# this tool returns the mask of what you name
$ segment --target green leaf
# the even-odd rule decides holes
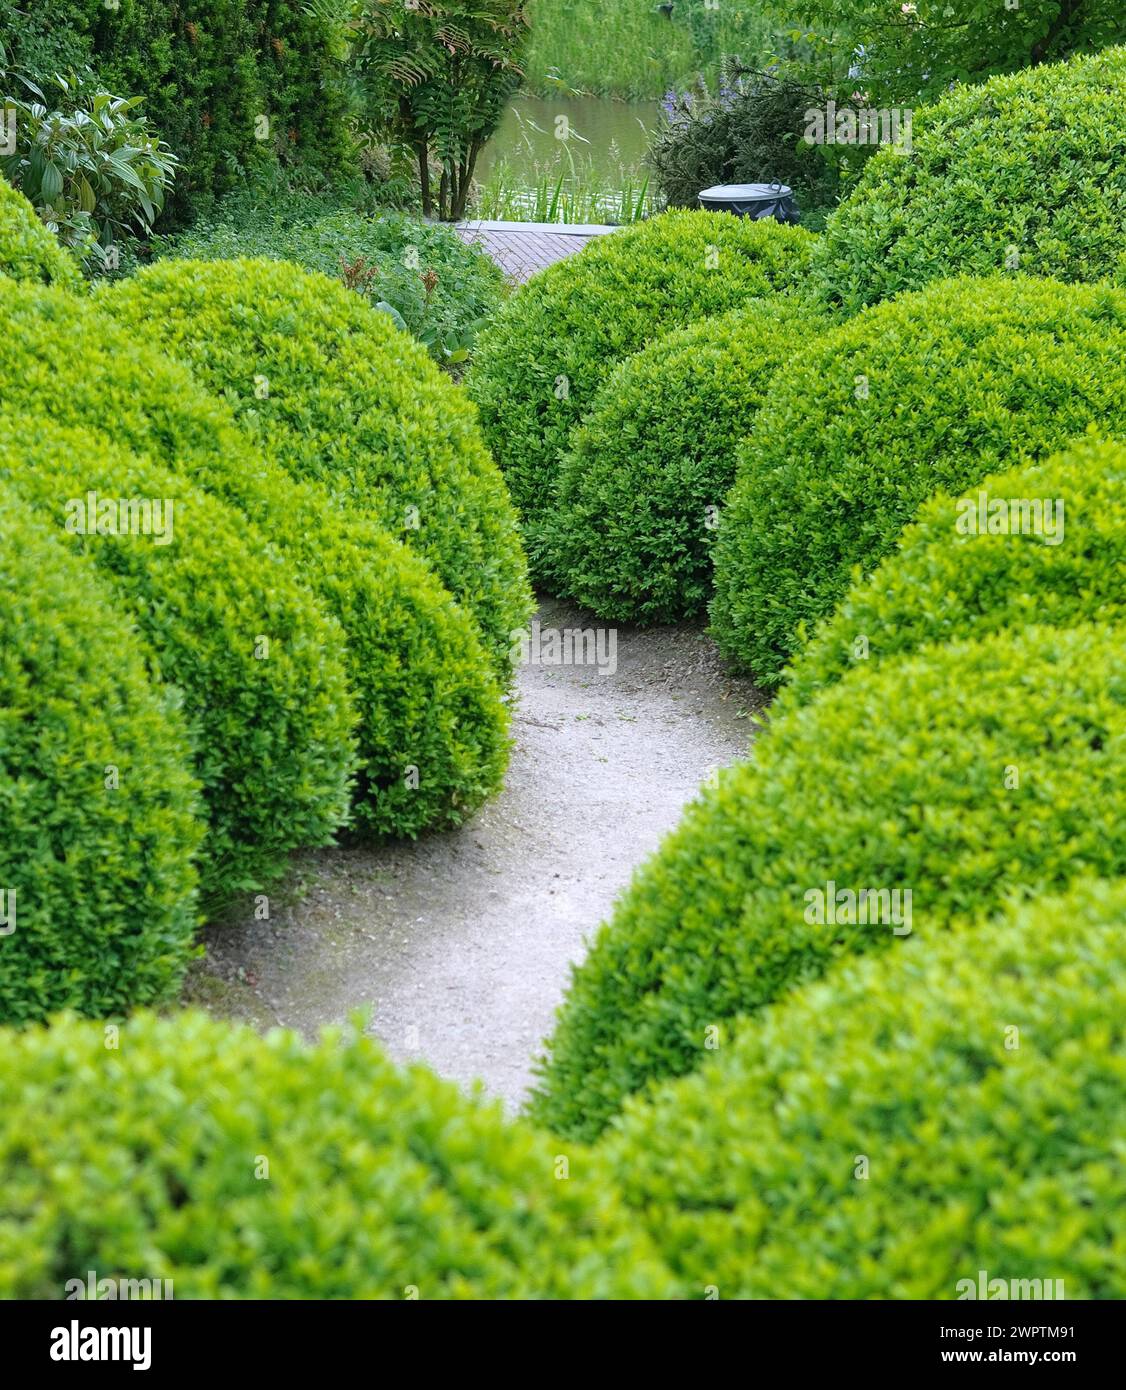
[[[64,183],[63,177],[61,172],[53,161],[47,161],[44,166],[40,186],[40,192],[43,199],[48,205],[53,205],[63,189]]]
[[[80,205],[84,212],[93,212],[96,205],[96,198],[93,190],[85,174],[79,174],[77,181]]]
[[[398,310],[386,300],[380,300],[373,306],[378,310],[388,315],[399,329],[405,332],[410,332],[405,320]]]

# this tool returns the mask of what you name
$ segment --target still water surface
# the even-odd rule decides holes
[[[556,132],[569,131],[567,146],[576,164],[612,178],[621,170],[639,167],[648,145],[648,132],[656,126],[660,107],[657,101],[628,102],[596,97],[519,97],[510,104],[497,134],[481,154],[476,177],[484,182],[497,162],[503,158],[515,177],[533,183],[537,176],[567,160]]]

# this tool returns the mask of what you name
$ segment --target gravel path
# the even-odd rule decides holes
[[[584,946],[639,863],[656,847],[709,772],[742,756],[754,727],[747,716],[762,705],[756,690],[723,675],[712,644],[697,629],[617,630],[617,672],[603,675],[589,666],[523,666],[517,684],[513,755],[504,793],[459,831],[379,849],[331,849],[301,855],[283,892],[271,897],[269,921],[254,921],[253,902],[209,931],[207,962],[194,972],[186,995],[217,1012],[264,1026],[280,1022],[313,1037],[323,1024],[344,1021],[357,1006],[371,1010],[371,1030],[398,1060],[422,1059],[440,1073],[467,1085],[479,1077],[487,1090],[516,1109],[529,1080],[531,1064]],[[538,614],[544,629],[589,625],[592,620],[551,601]]]

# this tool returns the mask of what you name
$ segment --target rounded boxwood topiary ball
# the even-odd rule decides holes
[[[627,1096],[656,1080],[700,1067],[721,1040],[725,1021],[755,1011],[850,953],[894,950],[907,933],[932,938],[958,916],[991,913],[1010,897],[1057,889],[1085,874],[1108,877],[1126,874],[1126,680],[1122,629],[1088,625],[1071,629],[1029,628],[972,642],[935,647],[850,674],[806,707],[791,711],[757,740],[752,759],[721,775],[638,874],[572,980],[533,1105],[534,1117],[565,1137],[592,1138],[611,1120]],[[873,890],[885,894],[861,913],[859,893]]]
[[[225,399],[260,448],[296,478],[316,480],[346,503],[352,514],[368,516],[429,561],[436,576],[475,620],[503,678],[510,677],[511,633],[527,621],[531,602],[516,521],[503,482],[484,447],[472,408],[418,344],[352,291],[321,274],[271,260],[160,262],[106,289],[98,303],[131,332],[187,362],[201,383]]]
[[[581,1153],[570,1154],[567,1181],[560,1181],[556,1145],[423,1069],[397,1070],[359,1030],[327,1032],[316,1047],[281,1029],[264,1036],[188,1011],[164,1020],[142,1012],[122,1025],[119,1049],[107,1051],[100,1026],[62,1018],[51,1027],[1,1035],[6,1063],[0,1071],[0,1168],[5,1180],[4,1221],[0,1226],[0,1297],[73,1298],[63,1281],[97,1275],[161,1280],[165,1298],[658,1298],[679,1292],[645,1236],[635,1233],[604,1173]]]
[[[1033,623],[1065,627],[1088,621],[1122,623],[1126,616],[1126,445],[1090,440],[1040,464],[991,475],[960,498],[939,494],[924,506],[917,522],[902,535],[899,549],[847,594],[839,609],[820,626],[793,666],[774,712],[806,703],[861,662],[871,669],[879,660],[913,651],[929,643],[982,637]]]
[[[507,302],[479,337],[466,387],[479,407],[487,441],[500,464],[524,525],[534,572],[539,573],[544,560],[541,527],[552,501],[558,463],[567,447],[570,430],[592,407],[597,391],[617,362],[669,331],[775,291],[792,289],[805,273],[815,238],[800,229],[717,212],[670,212],[590,241],[581,252],[538,273]]]
[[[646,623],[672,622],[702,613],[711,594],[711,547],[719,511],[734,480],[736,448],[749,429],[775,372],[796,358],[825,321],[794,299],[759,300],[665,335],[620,364],[596,395],[589,415],[575,431],[559,473],[559,498],[547,522],[553,588],[609,620]]]
[[[190,772],[192,753],[178,693],[150,681],[146,652],[132,621],[87,557],[67,553],[67,546],[13,489],[0,485],[0,887],[0,1021],[20,1024],[68,1008],[99,1017],[126,1013],[134,1004],[162,1001],[176,991],[189,957],[197,918],[195,857],[204,833],[196,784]],[[7,1115],[3,1129],[10,1142],[21,1142]]]
[[[1093,424],[1112,434],[1126,428],[1126,291],[1097,286],[1063,286],[1049,279],[947,281],[871,309],[815,340],[801,362],[778,374],[742,450],[715,547],[715,597],[711,609],[714,634],[726,656],[765,685],[775,685],[806,631],[828,614],[848,589],[856,571],[867,573],[893,549],[903,528],[935,491],[962,491],[997,470],[1035,461],[1058,450]]]
[[[241,510],[267,545],[275,549],[339,621],[348,639],[344,653],[356,709],[360,762],[355,809],[355,828],[368,835],[415,835],[425,828],[458,824],[499,786],[507,758],[507,716],[493,668],[472,619],[439,584],[426,563],[369,521],[348,517],[316,483],[300,483],[255,449],[226,407],[203,389],[189,371],[73,295],[0,282],[0,377],[5,381],[4,406],[24,418],[42,417],[111,435],[120,444],[165,464],[183,477]],[[70,345],[83,343],[81,357]]]
[[[0,177],[0,273],[13,279],[45,284],[55,284],[73,291],[81,288],[83,282],[77,264],[39,219],[31,203]]]
[[[1126,82],[1126,48],[1118,48],[957,88],[935,105],[914,112],[911,151],[883,150],[869,161],[853,194],[830,216],[814,258],[814,275],[825,303],[850,313],[895,294],[955,274],[989,275],[1011,269],[1067,281],[1126,280],[1126,107],[1121,96]]]
[[[0,474],[40,516],[59,527],[71,548],[86,553],[112,584],[121,605],[147,639],[162,678],[182,691],[210,828],[201,860],[201,888],[208,903],[265,883],[283,870],[292,849],[328,843],[349,812],[355,715],[343,660],[344,633],[240,513],[191,485],[183,476],[123,452],[94,432],[62,429],[0,416]]]
[[[660,1088],[644,1103],[634,1102],[598,1156],[676,1273],[690,1289],[715,1284],[726,1298],[795,1299],[1126,1298],[1126,1272],[1120,1238],[1126,1183],[1106,1139],[1121,1132],[1122,1019],[1126,1012],[1126,883],[1078,884],[1066,897],[1039,899],[995,920],[924,942],[909,940],[888,956],[844,963],[823,981],[800,989],[751,1022],[695,1075]]]

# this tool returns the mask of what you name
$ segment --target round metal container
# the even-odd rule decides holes
[[[740,216],[747,216],[756,220],[772,218],[780,222],[796,224],[800,219],[791,188],[779,182],[720,185],[704,190],[697,196],[702,209],[717,211],[728,211]]]

